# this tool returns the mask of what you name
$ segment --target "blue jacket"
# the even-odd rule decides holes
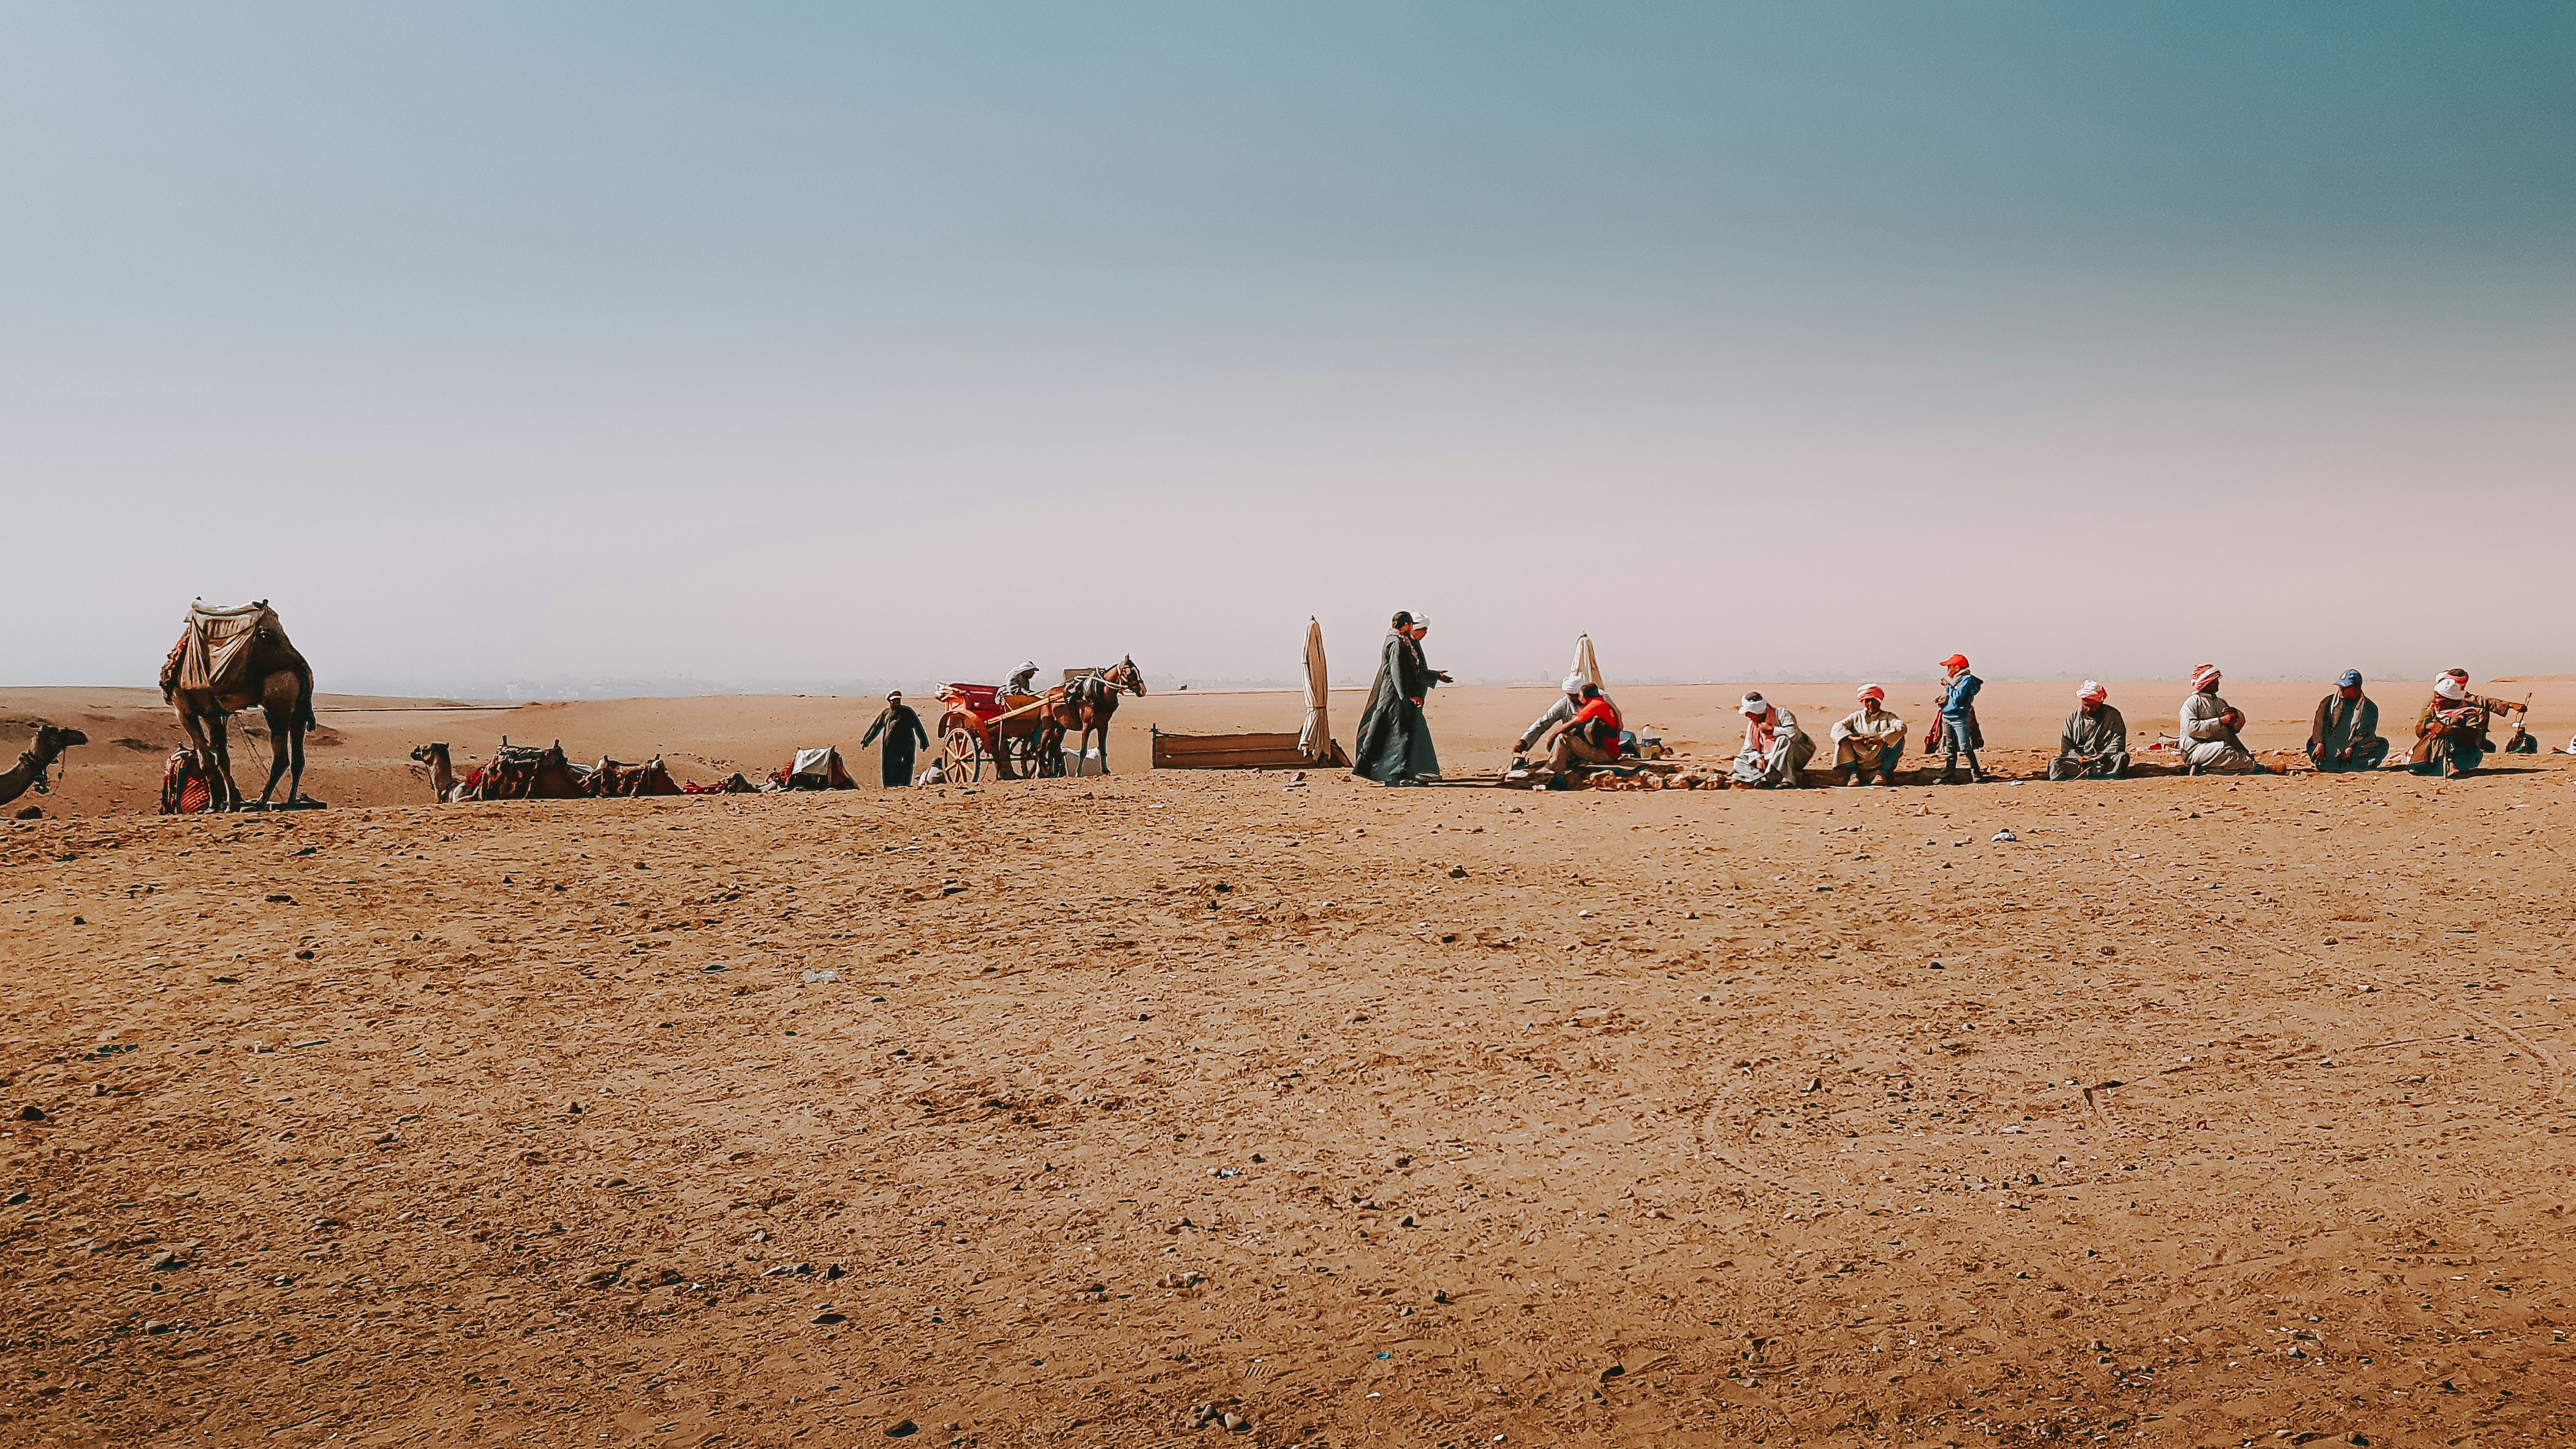
[[[1971,673],[1964,673],[1946,686],[1940,711],[1946,718],[1963,719],[1970,714],[1975,696],[1982,687],[1982,681]]]

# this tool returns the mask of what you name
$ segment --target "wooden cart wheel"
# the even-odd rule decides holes
[[[943,738],[943,772],[947,783],[965,783],[980,781],[983,752],[979,738],[973,731],[962,726],[948,729]]]
[[[1006,735],[1001,744],[1007,753],[1015,774],[1022,779],[1037,779],[1039,765],[1037,744],[1034,734]]]

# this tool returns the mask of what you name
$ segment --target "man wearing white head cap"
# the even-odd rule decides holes
[[[1514,747],[1517,754],[1526,754],[1553,726],[1571,719],[1583,704],[1583,690],[1588,681],[1581,673],[1569,673],[1561,683],[1562,694],[1519,738]]]
[[[2521,703],[2475,695],[2467,690],[2469,676],[2464,669],[2448,669],[2433,680],[2433,696],[2420,711],[2415,730],[2417,741],[2408,759],[2414,773],[2450,776],[2475,769],[2494,747],[2486,732],[2494,715],[2527,710],[2527,701]]]
[[[1834,768],[1843,772],[1849,785],[1866,785],[1874,774],[1881,785],[1894,785],[1893,774],[1903,750],[1905,725],[1901,718],[1884,709],[1885,691],[1880,685],[1867,684],[1858,691],[1859,708],[1831,726],[1830,737],[1835,746]]]
[[[2217,692],[2223,676],[2215,664],[2196,666],[2192,676],[2194,692],[2181,709],[2179,718],[2185,774],[2268,774],[2241,741],[2239,732],[2246,722],[2244,714],[2227,703]]]
[[[2114,779],[2123,778],[2130,762],[2125,721],[2120,711],[2107,703],[2107,687],[2088,679],[2079,690],[2077,707],[2062,724],[2060,754],[2050,763],[2049,778],[2058,781],[2091,778]]]
[[[1759,787],[1795,787],[1799,785],[1799,772],[1814,754],[1814,741],[1800,730],[1792,712],[1764,699],[1758,692],[1748,692],[1738,705],[1746,723],[1746,740],[1734,762],[1730,777],[1737,784]]]
[[[1004,695],[1031,697],[1037,693],[1033,681],[1038,668],[1034,661],[1023,661],[1012,673],[1001,691]]]

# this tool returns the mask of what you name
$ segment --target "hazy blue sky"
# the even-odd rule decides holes
[[[991,677],[1025,654],[1051,666],[1134,653],[1152,677],[1290,676],[1305,616],[1324,618],[1342,673],[1363,672],[1392,608],[1429,611],[1434,659],[1467,676],[1549,677],[1586,627],[1615,679],[1911,673],[1958,647],[1992,674],[2169,677],[2206,658],[2242,674],[2576,669],[2568,545],[2576,498],[2576,8],[2562,4],[1518,6],[5,5],[0,16],[0,526],[15,629],[0,638],[0,683],[147,683],[189,599],[272,598],[330,686],[542,677]]]

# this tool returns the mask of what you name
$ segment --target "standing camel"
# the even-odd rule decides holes
[[[15,766],[0,776],[0,805],[15,800],[32,786],[42,793],[45,772],[68,747],[87,744],[88,737],[80,730],[41,725],[27,750],[21,753]]]
[[[412,759],[427,766],[435,803],[456,803],[460,798],[458,781],[453,771],[450,756],[450,746],[444,742],[435,742],[413,748],[409,755]]]
[[[1109,773],[1106,757],[1107,731],[1122,692],[1132,692],[1140,697],[1148,693],[1140,671],[1130,656],[1108,669],[1083,675],[1050,692],[1039,712],[1038,756],[1044,774],[1061,775],[1065,770],[1062,740],[1068,730],[1078,731],[1076,760],[1087,756],[1094,732],[1099,736],[1099,755],[1103,774]]]
[[[200,764],[209,764],[217,795],[210,808],[220,810],[246,808],[231,772],[225,717],[256,705],[263,709],[272,741],[272,768],[261,797],[250,809],[266,810],[280,779],[292,773],[286,805],[292,807],[313,804],[300,791],[306,731],[319,726],[313,711],[314,679],[309,664],[286,637],[275,611],[262,601],[231,610],[190,609],[182,635],[163,666],[159,680],[166,700],[175,708]]]

